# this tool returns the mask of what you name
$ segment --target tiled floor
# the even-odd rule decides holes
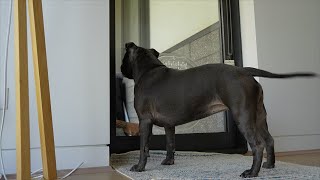
[[[312,153],[295,155],[282,155],[276,158],[277,161],[280,161],[294,163],[304,165],[312,166],[316,166],[320,167],[320,152],[316,152]],[[90,174],[74,175],[68,178],[68,180],[89,180],[87,179],[94,180],[127,180],[129,179],[113,170],[109,170],[108,172],[105,172]]]

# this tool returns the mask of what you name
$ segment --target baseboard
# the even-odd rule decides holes
[[[273,136],[274,140],[275,153],[276,152],[281,152],[296,151],[305,150],[320,149],[320,143],[319,138],[320,140],[320,135],[316,134],[311,134],[301,135],[297,134],[299,135],[291,135],[277,136]]]
[[[109,147],[105,145],[97,145],[95,146],[84,146],[62,147],[56,147],[56,160],[57,170],[73,169],[77,166],[83,161],[81,168],[102,167],[109,166]],[[13,148],[13,150],[3,150],[5,168],[7,174],[16,174],[16,152]],[[41,157],[41,153],[39,148],[31,149],[31,168],[32,172],[42,167]]]
[[[276,157],[289,156],[299,155],[306,154],[320,153],[320,149],[316,149],[312,150],[302,150],[294,151],[280,152],[276,152],[275,155]],[[248,151],[245,155],[250,156],[252,156],[252,151]],[[266,156],[266,153],[264,153],[264,156]]]
[[[273,135],[275,152],[296,152],[308,150],[315,150],[320,149],[320,143],[319,138],[320,140],[320,134],[309,134],[301,135],[297,134],[299,135],[279,135],[274,136]],[[248,147],[249,151],[251,151],[251,149],[252,148]]]

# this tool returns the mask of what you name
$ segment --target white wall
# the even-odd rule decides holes
[[[105,0],[77,1],[50,0],[44,0],[43,5],[48,65],[52,112],[56,150],[57,166],[58,169],[67,169],[74,168],[79,162],[85,162],[82,167],[105,166],[109,164],[108,160],[109,156],[107,144],[109,144],[109,44],[109,3]],[[10,89],[9,105],[4,130],[4,136],[3,141],[5,166],[8,173],[15,173],[15,97],[13,26],[10,39],[9,60],[9,74],[8,85]],[[38,131],[33,70],[31,45],[29,31],[29,72],[30,104],[32,171],[41,167],[39,131]],[[7,28],[7,20],[8,16],[9,0],[0,0],[0,26],[1,44],[0,62],[4,62],[5,35]],[[1,64],[1,74],[4,65]],[[0,80],[2,84],[2,73]]]
[[[255,26],[254,5],[254,1],[252,0],[240,0],[239,6],[240,10],[240,19],[241,25],[240,23],[241,32],[242,48],[243,62],[243,66],[245,67],[249,67],[247,66],[258,68],[257,48],[256,41],[256,30]]]
[[[157,51],[162,52],[182,41],[218,21],[219,21],[219,6],[217,0],[196,0],[198,1],[190,0],[150,0],[150,47],[157,49]]]
[[[319,0],[310,0],[306,1],[294,0],[267,1],[261,0],[240,0],[242,40],[244,65],[256,67],[274,72],[311,71],[320,73],[320,37],[317,32],[320,32],[320,21],[318,21],[320,14],[317,9],[320,5]],[[320,89],[319,79],[302,79],[280,80],[260,78],[260,81],[264,89],[265,103],[268,114],[268,119],[269,129],[275,140],[275,151],[287,151],[316,149],[320,149],[320,121],[319,117],[320,97],[318,93]]]

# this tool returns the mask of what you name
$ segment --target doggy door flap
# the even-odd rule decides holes
[[[125,51],[124,44],[128,42],[134,42],[138,45],[147,48],[153,48],[161,53],[159,58],[167,67],[178,69],[186,69],[210,63],[222,63],[221,29],[220,16],[220,5],[218,0],[123,0],[121,1],[115,1],[115,36],[116,55],[117,89],[117,135],[138,135],[138,119],[133,105],[134,97],[133,93],[134,89],[134,82],[129,79],[121,77],[120,68],[122,59]],[[200,120],[181,125],[176,127],[176,134],[201,133],[208,133],[225,132],[226,128],[226,120],[225,113],[221,112]],[[153,134],[164,134],[164,129],[154,125]]]

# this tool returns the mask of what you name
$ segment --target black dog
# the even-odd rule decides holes
[[[161,164],[168,165],[174,164],[175,140],[175,126],[179,125],[203,118],[221,111],[230,110],[240,131],[244,136],[251,147],[253,152],[253,163],[251,169],[244,171],[240,177],[253,177],[257,176],[261,166],[264,148],[266,148],[267,154],[267,160],[263,165],[264,168],[273,168],[275,163],[274,146],[273,137],[269,134],[266,119],[266,112],[263,101],[263,93],[261,85],[253,78],[255,76],[273,78],[285,78],[302,76],[306,77],[315,76],[315,74],[311,73],[275,74],[265,71],[248,67],[244,68],[221,64],[209,64],[185,70],[177,70],[169,68],[162,64],[158,59],[159,53],[153,49],[147,49],[137,46],[133,43],[125,44],[126,52],[122,62],[121,71],[125,77],[133,79],[135,83],[134,92],[135,97],[134,102],[134,106],[138,115],[140,123],[140,159],[138,163],[131,168],[131,171],[144,171],[149,153],[149,143],[152,132],[152,128],[153,124],[160,126],[165,128],[167,153],[166,158]]]

